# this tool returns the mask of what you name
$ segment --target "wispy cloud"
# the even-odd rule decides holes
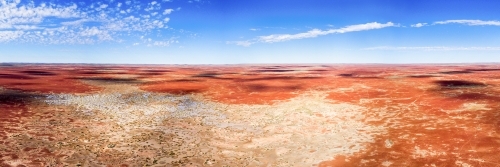
[[[18,38],[25,33],[22,31],[0,31],[0,42],[4,42],[14,40]]]
[[[174,43],[179,43],[179,41],[174,38],[169,38],[171,39],[160,41],[154,41],[150,39],[147,40],[146,44],[148,47],[155,46],[161,47],[165,47],[169,46]]]
[[[175,10],[171,9],[165,9],[163,12],[164,15],[170,14]]]
[[[335,29],[324,30],[316,29],[311,30],[306,32],[294,34],[275,34],[264,36],[260,36],[255,39],[251,40],[243,41],[228,41],[227,44],[234,44],[242,46],[249,46],[255,43],[271,43],[280,42],[299,39],[310,38],[314,38],[320,36],[332,34],[348,33],[349,32],[363,31],[383,28],[397,26],[397,25],[391,22],[384,23],[372,22],[371,23],[352,25],[341,28]]]
[[[409,50],[414,51],[500,51],[500,47],[456,47],[436,46],[425,46],[421,47],[403,46],[396,47],[392,46],[381,46],[377,47],[374,47],[364,48],[361,50],[376,50],[395,51],[405,51]]]
[[[291,40],[308,38],[312,38],[324,35],[340,33],[345,33],[349,32],[362,31],[376,29],[380,29],[382,28],[395,26],[396,25],[391,22],[390,22],[383,24],[375,22],[371,22],[373,23],[360,24],[356,25],[352,25],[337,29],[324,30],[314,29],[307,32],[295,34],[276,34],[265,36],[260,36],[257,41],[268,43],[280,42],[285,41]]]
[[[234,44],[236,45],[243,46],[247,47],[253,44],[255,42],[247,41],[227,41],[226,44]]]
[[[49,44],[83,44],[96,43],[106,41],[123,41],[120,37],[136,32],[143,34],[152,34],[151,31],[167,28],[166,23],[171,19],[165,16],[165,11],[174,11],[171,9],[161,9],[161,3],[155,1],[145,4],[150,10],[146,12],[141,11],[141,5],[131,1],[126,1],[124,6],[121,2],[108,1],[109,5],[101,2],[92,3],[87,6],[80,6],[70,3],[66,5],[48,2],[37,5],[31,2],[21,4],[21,0],[0,0],[0,42],[25,42]],[[147,19],[140,19],[136,13],[141,13],[148,17]],[[117,6],[115,8],[109,6]]]
[[[496,26],[500,26],[500,21],[492,20],[488,21],[478,20],[447,20],[445,21],[438,21],[433,23],[436,24],[464,24],[473,26],[484,25]]]
[[[108,7],[108,5],[106,4],[101,4],[100,7],[102,9],[104,9]]]
[[[427,25],[427,23],[419,23],[411,25],[411,27],[414,27],[419,28]]]
[[[61,25],[68,26],[73,26],[82,25],[83,23],[91,21],[92,20],[86,19],[81,19],[77,20],[64,22],[61,22]]]

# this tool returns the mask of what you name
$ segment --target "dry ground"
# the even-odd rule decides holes
[[[483,65],[291,65],[189,66],[152,66],[17,64],[0,64],[0,165],[5,166],[230,166],[452,166],[500,166],[500,65],[493,64]]]

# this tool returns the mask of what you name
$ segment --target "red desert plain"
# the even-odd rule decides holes
[[[367,65],[334,64],[290,65],[125,65],[55,64],[16,64],[2,63],[0,67],[0,166],[24,166],[266,166],[298,167],[313,166],[429,166],[488,167],[500,165],[500,64]]]

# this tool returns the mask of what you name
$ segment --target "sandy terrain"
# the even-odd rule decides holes
[[[5,166],[238,166],[439,166],[500,166],[500,65],[495,64],[410,65],[236,65],[224,66],[142,65],[6,64],[0,64],[0,165]]]

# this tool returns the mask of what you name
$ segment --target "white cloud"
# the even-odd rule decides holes
[[[248,30],[253,31],[257,31],[261,29],[251,28]]]
[[[477,20],[447,20],[445,21],[438,21],[433,23],[436,24],[464,24],[473,26],[482,25],[499,26],[500,26],[500,21],[493,20],[489,21]]]
[[[170,45],[170,41],[155,41],[153,44],[153,46],[169,46]]]
[[[85,37],[86,36],[97,36],[99,39],[104,40],[112,40],[111,36],[109,35],[108,31],[104,30],[100,30],[100,29],[96,27],[91,27],[93,28],[88,28],[80,32],[80,35]]]
[[[128,35],[132,32],[139,32],[147,34],[156,29],[169,27],[165,25],[169,20],[168,18],[151,18],[150,15],[157,16],[161,11],[147,13],[143,13],[145,17],[149,17],[149,19],[141,19],[133,16],[131,8],[135,7],[140,9],[140,5],[134,6],[129,6],[128,10],[118,10],[122,6],[121,2],[116,4],[117,8],[109,8],[109,4],[104,4],[100,2],[91,4],[87,7],[78,8],[77,4],[71,4],[67,5],[48,3],[41,3],[37,6],[32,2],[24,4],[19,0],[0,0],[0,42],[25,42],[49,44],[84,44],[97,43],[105,41],[114,41],[119,42],[123,40],[119,38]],[[154,1],[150,3],[155,9],[161,6],[158,2]],[[125,4],[132,5],[132,1],[126,1]],[[89,22],[93,24],[85,24]]]
[[[265,36],[260,36],[257,41],[268,43],[280,42],[285,41],[297,39],[309,38],[313,38],[319,36],[331,34],[342,33],[370,30],[374,29],[378,29],[395,26],[392,22],[388,22],[384,24],[374,22],[370,23],[362,24],[355,25],[352,25],[337,29],[333,29],[322,31],[324,30],[314,29],[307,32],[295,34],[276,34]]]
[[[228,44],[234,44],[242,46],[249,46],[255,43],[269,43],[280,42],[299,39],[309,38],[313,38],[324,35],[333,34],[346,33],[350,32],[363,31],[397,26],[399,26],[391,22],[383,23],[373,22],[370,23],[353,25],[352,25],[341,28],[335,29],[324,30],[316,29],[311,30],[306,32],[294,34],[276,34],[264,36],[260,36],[255,39],[251,40],[243,41],[231,41],[225,42]]]
[[[154,40],[150,38],[147,38],[147,39],[143,36],[140,37],[140,38],[145,46],[151,47],[155,46],[160,47],[166,47],[170,46],[170,45],[175,43],[179,43],[179,40],[178,42],[177,37],[173,37],[168,39],[160,40]],[[135,44],[133,45],[139,45],[139,43]]]
[[[25,33],[22,31],[0,31],[0,42],[6,42],[14,40],[18,38]]]
[[[403,46],[403,47],[383,46],[378,46],[380,47],[375,47],[365,48],[361,50],[376,50],[395,51],[403,51],[407,50],[422,51],[499,51],[500,47],[454,47],[438,46],[434,46],[414,47],[407,47]]]
[[[80,19],[78,20],[65,22],[61,22],[62,25],[69,26],[74,26],[83,24],[85,22],[91,21],[87,19]]]
[[[248,47],[253,44],[253,42],[247,41],[229,41],[225,43],[228,44],[233,44],[241,46]]]
[[[171,9],[165,9],[163,13],[165,15],[170,14],[175,10]]]
[[[102,9],[104,9],[108,7],[108,5],[106,4],[101,4],[100,7]]]
[[[419,28],[427,25],[427,23],[419,23],[411,25],[411,27],[414,27]]]
[[[3,22],[8,22],[12,20],[19,19],[29,19],[34,20],[41,21],[43,17],[57,17],[62,18],[79,17],[80,13],[76,10],[78,5],[74,4],[70,6],[58,8],[55,8],[51,6],[47,6],[43,5],[38,7],[30,6],[24,6],[26,5],[19,6],[19,3],[11,3],[3,2],[7,4],[0,6],[0,11],[2,11],[0,15],[0,20]]]
[[[15,25],[12,27],[18,30],[32,30],[39,29],[39,28],[38,26],[30,25]]]
[[[161,9],[161,4],[160,4],[155,1],[150,2],[152,3],[148,3],[148,7],[144,9],[146,11],[157,10]]]

